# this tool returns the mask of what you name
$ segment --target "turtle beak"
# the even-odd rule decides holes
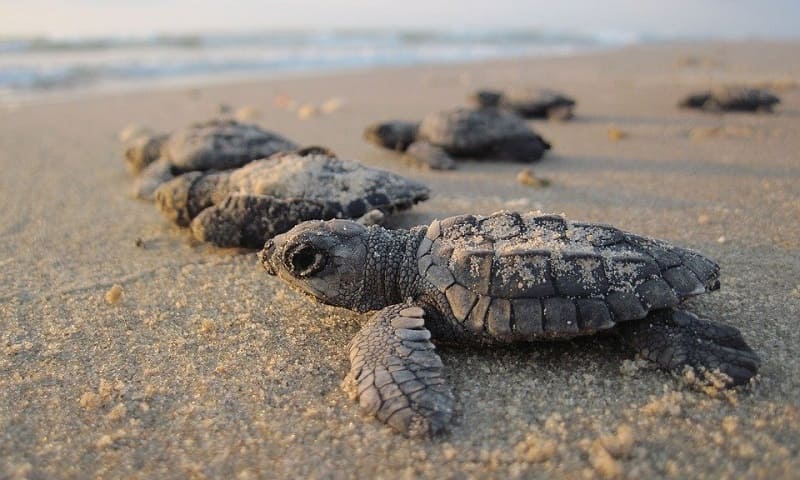
[[[259,254],[259,260],[262,265],[266,270],[268,274],[273,276],[277,275],[277,272],[273,266],[271,260],[273,253],[275,249],[275,245],[273,240],[267,240],[264,247]]]

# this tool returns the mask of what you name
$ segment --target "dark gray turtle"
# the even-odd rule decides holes
[[[561,93],[547,89],[515,88],[504,92],[490,89],[481,89],[469,96],[469,100],[477,108],[498,108],[510,111],[525,118],[549,119],[558,120],[567,120],[573,118],[574,112],[575,100]]]
[[[350,345],[351,375],[356,383],[361,406],[406,435],[430,434],[447,426],[453,399],[442,373],[443,366],[429,339],[452,344],[492,345],[576,337],[606,330],[615,331],[638,352],[664,369],[679,370],[686,366],[719,370],[730,378],[729,385],[745,384],[756,372],[760,361],[735,328],[708,321],[676,308],[684,299],[718,289],[719,265],[698,253],[600,224],[570,222],[560,216],[501,212],[485,217],[463,214],[409,230],[392,231],[341,220],[303,223],[267,243],[259,258],[269,273],[322,302],[363,312],[377,310]]]
[[[266,131],[255,125],[239,123],[233,120],[217,119],[196,124],[168,135],[143,132],[128,139],[125,158],[129,171],[138,177],[134,187],[134,196],[150,200],[159,185],[182,173],[193,171],[221,170],[239,167],[253,160],[265,157],[277,152],[297,149],[297,144],[275,133]]]
[[[460,158],[506,160],[528,162],[539,160],[550,147],[548,143],[535,133],[523,119],[516,115],[495,109],[484,109],[476,110],[460,108],[454,110],[432,113],[426,116],[420,123],[401,121],[392,121],[380,123],[367,127],[364,135],[367,140],[385,148],[405,152],[409,158],[435,169],[451,169],[455,166],[452,157]]]
[[[780,103],[780,99],[772,93],[765,90],[741,87],[723,87],[690,95],[679,103],[679,107],[699,109],[713,112],[730,111],[743,111],[754,112],[758,111],[771,112],[774,106]]]
[[[281,152],[264,159],[254,161],[240,168],[218,172],[190,172],[177,177],[158,188],[155,194],[157,206],[169,219],[182,226],[190,226],[197,239],[211,242],[222,247],[238,247],[261,248],[266,240],[279,233],[283,233],[302,221],[316,219],[346,218],[357,219],[364,223],[379,223],[386,214],[409,208],[414,204],[428,198],[429,189],[422,184],[389,172],[367,167],[355,161],[340,159],[327,150],[317,146],[291,152]]]

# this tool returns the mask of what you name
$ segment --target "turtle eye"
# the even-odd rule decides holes
[[[310,276],[322,270],[326,264],[326,257],[323,252],[319,251],[313,246],[309,244],[301,244],[289,252],[286,258],[287,260],[286,264],[292,274],[298,277],[302,278]]]

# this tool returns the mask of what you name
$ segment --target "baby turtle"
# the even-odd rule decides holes
[[[741,87],[724,87],[690,95],[679,103],[679,107],[698,109],[713,112],[731,111],[764,112],[772,112],[774,106],[780,103],[780,99],[772,93],[765,90]]]
[[[525,118],[561,120],[571,119],[574,115],[573,111],[576,104],[575,100],[557,91],[545,89],[516,88],[505,92],[488,89],[478,90],[469,97],[470,102],[477,108],[498,108],[510,111]]]
[[[482,159],[506,160],[528,162],[539,160],[551,146],[530,128],[528,124],[519,116],[496,109],[484,109],[476,110],[460,108],[458,109],[428,114],[420,123],[401,121],[389,121],[369,126],[365,131],[365,138],[369,141],[385,148],[404,152],[412,160],[434,169],[452,169],[455,165],[452,157]]]
[[[141,132],[126,141],[125,159],[129,171],[138,177],[134,187],[134,196],[150,200],[159,185],[182,173],[193,171],[220,170],[240,167],[253,160],[265,157],[280,151],[294,150],[298,147],[295,143],[277,134],[262,129],[255,125],[239,123],[233,120],[217,119],[195,124],[169,135]]]
[[[443,366],[430,341],[431,337],[441,343],[493,345],[577,337],[607,330],[615,331],[634,349],[664,369],[679,370],[686,366],[721,370],[733,385],[744,384],[755,375],[760,361],[735,328],[708,321],[676,308],[684,299],[719,288],[719,266],[698,253],[657,240],[628,233],[607,225],[566,221],[562,216],[502,212],[487,216],[460,215],[408,230],[389,230],[342,220],[305,222],[267,243],[259,257],[269,274],[277,275],[296,289],[324,303],[364,312],[378,309],[350,344],[351,376],[355,381],[362,408],[409,436],[432,434],[447,426],[454,400],[443,374]]]
[[[208,241],[222,247],[238,247],[261,248],[267,239],[305,220],[341,218],[359,219],[364,223],[379,223],[386,214],[405,209],[429,197],[429,189],[422,184],[389,172],[367,167],[355,161],[340,159],[328,150],[318,147],[311,147],[292,152],[281,152],[264,159],[254,161],[240,168],[218,172],[188,172],[162,185],[155,193],[157,207],[171,220],[181,226],[191,226],[194,236],[201,241]]]

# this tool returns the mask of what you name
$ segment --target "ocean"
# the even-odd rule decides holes
[[[147,37],[31,38],[0,37],[0,102],[22,102],[78,92],[135,88],[155,84],[195,84],[231,78],[253,78],[293,72],[309,72],[433,63],[467,62],[489,59],[549,55],[566,55],[593,49],[614,47],[643,41],[638,36],[619,33],[587,34],[552,33],[535,30],[464,31],[448,30],[333,30],[329,31],[282,31],[235,33],[218,33],[172,36],[159,35]]]

